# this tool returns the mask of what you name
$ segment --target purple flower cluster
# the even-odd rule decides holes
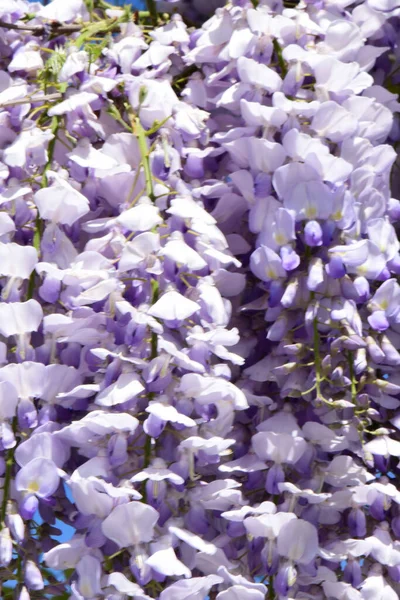
[[[400,492],[396,485],[400,452],[400,260],[398,234],[400,201],[391,196],[399,182],[395,148],[400,140],[399,0],[304,0],[293,4],[279,0],[233,0],[197,29],[176,12],[151,24],[152,13],[140,17],[103,1],[55,0],[46,6],[21,0],[3,0],[0,11],[0,581],[16,580],[17,585],[0,597],[24,600],[49,597],[76,600],[204,600],[205,596],[218,600],[395,600],[400,598]],[[60,521],[75,528],[71,540],[61,543],[56,540]]]

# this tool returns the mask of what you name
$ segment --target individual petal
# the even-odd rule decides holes
[[[106,576],[103,580],[103,587],[112,587],[122,594],[126,594],[135,598],[137,597],[141,600],[147,598],[144,594],[142,588],[137,584],[129,580],[123,573],[118,572],[114,572]]]
[[[80,593],[85,599],[89,600],[96,597],[97,595],[102,593],[100,582],[101,574],[101,564],[98,558],[88,555],[81,558],[76,567],[76,571],[78,575],[77,587]]]
[[[373,312],[368,318],[368,322],[374,330],[382,332],[386,330],[391,326],[388,320],[384,311],[377,311]]]
[[[281,89],[282,83],[280,76],[274,71],[265,65],[261,64],[254,60],[243,56],[238,58],[237,63],[237,68],[239,77],[242,82],[251,84],[272,93],[273,93]]]
[[[345,139],[352,136],[357,130],[358,124],[356,117],[340,105],[333,101],[327,101],[322,104],[314,116],[311,125],[312,129],[317,132],[319,136],[327,138],[336,143],[341,142]]]
[[[98,170],[107,170],[112,169],[120,164],[115,159],[95,149],[87,138],[82,138],[78,143],[76,147],[66,155],[69,159],[81,167],[86,168],[90,168]]]
[[[265,596],[263,592],[259,590],[246,588],[245,586],[239,585],[235,585],[220,593],[216,596],[216,600],[264,600]]]
[[[159,210],[156,206],[148,204],[140,204],[123,212],[116,218],[116,222],[122,225],[131,231],[140,232],[148,231],[161,224],[163,221],[159,214]]]
[[[11,217],[6,213],[2,212],[1,214],[0,212],[0,236],[2,236],[12,232],[15,231],[15,224]]]
[[[8,527],[3,527],[0,533],[0,565],[3,567],[7,567],[10,563],[12,559],[13,549],[13,541],[10,534]]]
[[[17,391],[13,385],[8,381],[0,381],[0,421],[11,419],[15,416],[18,403],[19,399],[18,396]]]
[[[27,560],[25,566],[24,580],[26,585],[28,589],[33,590],[40,590],[44,588],[44,583],[42,575],[40,570],[36,564],[31,560]]]
[[[246,518],[243,523],[248,533],[256,537],[264,537],[270,540],[276,539],[280,533],[281,529],[288,523],[296,519],[296,514],[280,512],[275,514],[263,514],[259,516]]]
[[[239,509],[226,511],[221,514],[222,517],[231,521],[238,522],[242,522],[247,515],[252,514],[263,514],[265,513],[272,514],[276,513],[276,507],[273,503],[268,501],[264,501],[258,506],[254,507],[248,506],[244,506]]]
[[[286,113],[280,108],[265,106],[256,102],[250,102],[242,98],[240,101],[240,107],[243,118],[248,126],[261,126],[281,127],[286,121],[288,117]]]
[[[200,270],[207,266],[207,262],[194,250],[184,242],[182,234],[179,232],[175,232],[162,250],[161,254],[167,257],[176,263],[187,266],[190,269],[195,271]]]
[[[121,256],[118,266],[119,272],[125,272],[143,266],[147,266],[152,256],[155,256],[160,248],[160,238],[159,234],[151,232],[146,232],[138,235],[132,241],[125,244]]]
[[[192,373],[187,373],[181,379],[179,389],[186,397],[196,398],[196,400],[202,404],[217,404],[221,400],[229,400],[237,410],[245,410],[249,406],[245,395],[241,389],[230,382],[222,378],[204,376]]]
[[[335,256],[339,256],[347,268],[348,272],[363,276],[369,279],[375,279],[382,271],[386,264],[384,257],[378,247],[372,241],[363,239],[347,245],[335,246],[330,249],[330,253]]]
[[[254,435],[252,439],[252,445],[258,457],[262,460],[271,460],[278,463],[283,463],[292,464],[298,461],[306,450],[307,446],[307,442],[301,437],[294,437],[289,434],[269,432],[262,431]]]
[[[382,435],[373,439],[365,444],[365,450],[374,454],[384,456],[391,456],[400,457],[400,442],[386,435]]]
[[[45,458],[39,457],[32,460],[20,469],[16,477],[16,490],[34,494],[40,498],[47,498],[53,495],[58,487],[60,478],[57,467],[52,460]]]
[[[39,211],[41,218],[56,223],[68,225],[72,225],[80,218],[84,215],[89,212],[89,203],[87,198],[73,187],[66,181],[60,177],[56,176],[54,184],[49,187],[42,188],[35,193],[34,200]]]
[[[0,333],[6,337],[13,335],[21,335],[38,330],[43,317],[43,311],[41,306],[35,299],[31,299],[25,302],[1,303],[0,306]]]
[[[296,496],[306,499],[309,504],[318,504],[323,502],[332,496],[328,493],[317,493],[310,489],[302,489],[291,483],[287,482],[283,482],[278,484],[279,491],[281,492],[285,491]]]
[[[162,421],[168,421],[182,425],[186,427],[193,427],[197,424],[194,420],[187,416],[178,412],[178,411],[174,406],[162,403],[163,402],[151,401],[145,410],[152,415],[156,416],[158,418]]]
[[[85,51],[80,51],[75,47],[73,47],[70,53],[60,71],[58,77],[61,82],[65,82],[69,80],[73,75],[86,71],[89,65],[89,54]]]
[[[68,459],[70,452],[68,446],[65,445],[60,438],[49,432],[39,432],[20,443],[16,449],[15,454],[15,459],[20,466],[22,467],[29,464],[32,459],[37,458],[43,458],[50,459],[57,467],[61,468]]]
[[[222,577],[215,575],[209,575],[205,577],[196,577],[186,581],[182,580],[174,583],[163,590],[160,595],[159,600],[204,600],[212,586],[220,583],[223,581]]]
[[[184,479],[179,475],[167,468],[164,460],[160,458],[155,458],[152,462],[151,466],[145,468],[131,478],[131,482],[139,482],[144,481],[148,479],[159,482],[160,481],[168,480],[176,485],[181,485],[184,483]]]
[[[158,573],[159,573],[168,577],[178,577],[183,576],[187,578],[191,577],[191,572],[176,556],[172,547],[156,551],[156,552],[146,559],[146,564]]]
[[[296,563],[307,564],[311,562],[315,557],[318,551],[319,544],[318,539],[318,534],[316,528],[310,523],[301,519],[297,519],[290,521],[283,526],[279,533],[277,544],[279,554],[291,560]]]
[[[273,585],[274,591],[279,595],[277,596],[287,597],[291,588],[293,587],[297,580],[297,572],[292,563],[287,563],[282,565],[281,565],[274,579]]]
[[[5,244],[0,242],[0,275],[11,277],[19,277],[23,279],[28,279],[38,261],[38,255],[36,249],[31,246],[22,246],[13,242]]]
[[[72,94],[65,100],[53,105],[48,111],[48,115],[52,117],[66,114],[74,111],[82,107],[84,107],[97,100],[98,100],[98,95],[94,93],[88,92],[77,92]]]
[[[139,394],[145,389],[139,380],[137,375],[130,373],[123,373],[118,377],[117,381],[103,390],[96,396],[95,403],[101,406],[115,406],[131,400]]]
[[[400,300],[400,287],[395,279],[392,278],[382,283],[371,299],[369,304],[369,308],[378,311],[382,311],[389,317],[396,317],[400,310],[399,304]]]
[[[191,532],[176,526],[169,526],[168,531],[182,541],[186,543],[191,547],[201,552],[212,555],[217,552],[217,547],[213,544],[204,540],[199,536]]]
[[[305,241],[308,246],[313,247],[321,246],[323,242],[323,232],[321,227],[318,221],[308,221],[305,226],[304,231]]]
[[[136,110],[140,107],[140,118],[144,127],[151,127],[156,120],[160,122],[172,115],[178,107],[179,101],[169,81],[165,80],[157,80],[147,78],[143,80],[139,79],[131,85],[129,91],[129,100],[133,108]],[[164,102],[159,102],[161,97]]]
[[[388,219],[380,218],[369,220],[367,228],[369,238],[380,250],[384,254],[387,261],[394,259],[398,255],[400,244],[397,238],[396,232],[393,226]]]
[[[192,221],[193,220],[198,220],[212,226],[217,221],[203,208],[190,197],[176,197],[171,200],[170,207],[165,211],[169,214],[174,215],[184,220]]]
[[[333,211],[337,192],[332,190],[325,184],[321,180],[321,178],[315,169],[309,165],[297,162],[292,162],[278,168],[273,175],[273,184],[278,195],[283,201],[286,208],[294,211],[298,219],[305,219],[309,220],[322,219],[328,219]]]
[[[104,520],[101,526],[103,534],[121,547],[121,548],[133,546],[144,542],[148,542],[153,539],[154,531],[154,527],[159,517],[158,512],[152,507],[136,501],[132,501],[115,507],[108,517]]]
[[[282,265],[282,261],[278,254],[266,246],[261,246],[255,250],[251,256],[250,263],[252,272],[260,279],[263,281],[271,281],[286,276],[286,272]]]
[[[181,321],[191,316],[201,308],[199,304],[189,299],[174,290],[165,292],[156,303],[152,306],[148,312],[149,315],[161,319],[169,321]]]
[[[8,66],[8,72],[23,71],[29,73],[37,71],[43,68],[44,64],[38,46],[35,42],[28,42],[27,44],[18,48]]]

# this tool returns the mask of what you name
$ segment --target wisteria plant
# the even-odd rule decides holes
[[[399,176],[396,149],[400,141],[400,0],[233,0],[225,6],[215,0],[147,3],[147,11],[116,7],[102,0],[54,0],[46,6],[25,0],[0,0],[0,597],[5,600],[154,600],[399,600],[400,594],[400,331]],[[58,538],[65,525],[73,532],[67,541]]]

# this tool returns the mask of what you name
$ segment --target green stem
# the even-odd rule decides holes
[[[273,581],[274,577],[270,575],[269,579],[268,590],[269,590],[268,594],[269,600],[274,600],[274,596]]]
[[[151,437],[147,436],[144,448],[144,468],[146,468],[149,466],[151,457]]]
[[[90,20],[93,21],[94,8],[94,4],[93,0],[86,0],[86,7],[88,11],[90,16]]]
[[[112,554],[112,555],[106,557],[105,556],[106,560],[110,561],[119,556],[124,552],[125,552],[125,549],[121,549],[123,550],[119,550]]]
[[[17,561],[17,578],[16,576],[17,584],[16,591],[19,593],[21,591],[21,587],[23,582],[23,573],[22,575],[23,567],[23,562],[21,554],[21,552],[20,551],[18,552]],[[19,544],[17,549],[21,551],[21,547]]]
[[[286,76],[287,72],[287,66],[282,54],[282,49],[277,39],[273,39],[273,45],[275,52],[277,56],[277,60],[281,70],[281,75],[283,79]]]
[[[152,440],[151,436],[147,435],[144,447],[144,468],[148,467],[151,461]],[[157,345],[158,339],[156,332],[152,332],[151,337],[151,351],[150,358],[151,360],[157,357],[158,351]],[[152,278],[151,282],[152,294],[151,303],[152,305],[156,303],[159,297],[159,282]],[[147,498],[146,487],[146,482],[144,481],[142,485],[142,489],[141,491],[143,498],[143,502],[147,503],[146,502]],[[149,393],[148,396],[150,402],[153,398],[155,393]]]
[[[137,116],[135,119],[135,132],[137,136],[139,147],[140,152],[142,157],[142,162],[145,174],[146,186],[146,192],[150,199],[154,202],[154,193],[149,154],[147,145],[146,134],[144,129],[140,122],[139,118]]]
[[[145,131],[145,135],[148,137],[158,132],[161,127],[172,117],[170,116],[165,117],[161,122],[155,121],[153,126],[149,129]]]
[[[318,325],[317,318],[314,318],[313,325],[313,332],[314,354],[316,379],[315,385],[317,393],[317,400],[321,399],[321,379],[322,381],[321,372],[321,368],[320,345],[320,339],[318,329]]]
[[[146,0],[146,2],[147,8],[154,26],[157,26],[158,20],[158,14],[156,6],[155,0]]]
[[[6,515],[7,504],[11,481],[11,477],[12,467],[14,463],[14,455],[13,450],[8,450],[7,454],[6,465],[6,469],[3,490],[3,496],[1,508],[0,519],[0,530],[3,529]]]
[[[348,359],[349,371],[351,383],[351,395],[353,403],[356,405],[357,387],[357,381],[355,376],[353,358],[352,354],[349,350],[348,355]]]
[[[40,253],[40,246],[41,238],[43,230],[43,223],[39,216],[38,212],[35,221],[35,230],[33,240],[33,247],[37,250],[38,256]],[[28,284],[27,295],[28,300],[33,298],[35,287],[35,270],[33,270],[30,276]]]
[[[51,131],[54,137],[50,141],[48,147],[48,160],[44,168],[42,177],[41,182],[41,187],[48,187],[47,171],[51,168],[54,153],[55,145],[59,127],[60,127],[60,116],[53,116],[51,123]]]
[[[15,447],[8,450],[7,454],[6,463],[6,468],[3,487],[3,495],[2,502],[0,510],[0,531],[4,528],[7,511],[7,505],[9,497],[11,482],[12,469],[14,464],[14,455]],[[12,427],[15,434],[17,425],[17,420],[15,416],[13,420]]]
[[[184,68],[178,75],[173,78],[172,86],[175,90],[179,92],[183,89],[184,85],[188,80],[191,75],[200,70],[196,65],[191,65]]]
[[[139,149],[141,156],[141,163],[142,163],[145,175],[146,187],[146,193],[153,203],[155,199],[153,184],[153,179],[150,164],[150,151],[148,147],[146,136],[147,136],[147,132],[142,125],[139,117],[135,115],[131,107],[127,104],[125,105],[131,124],[132,130],[138,141]]]
[[[41,187],[43,188],[48,186],[47,172],[51,167],[53,159],[58,130],[60,126],[60,116],[53,116],[51,123],[51,131],[54,137],[50,141],[48,147],[48,159],[44,167],[41,182]],[[33,238],[33,246],[37,251],[37,252],[40,257],[40,249],[42,236],[44,227],[43,222],[39,215],[38,210],[35,221],[35,230]],[[28,284],[27,297],[30,300],[33,296],[35,288],[35,271],[32,271]]]
[[[151,360],[157,357],[158,349],[157,345],[158,341],[157,334],[153,331],[151,338],[151,353],[150,358]],[[159,298],[159,284],[157,280],[153,279],[151,281],[152,294],[152,298],[151,305],[155,304]]]

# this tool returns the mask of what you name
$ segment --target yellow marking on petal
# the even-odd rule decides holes
[[[317,214],[317,210],[316,206],[310,206],[306,208],[305,214],[306,218],[311,219],[315,218]]]
[[[295,73],[296,83],[299,83],[303,78],[302,70],[300,61],[299,60],[296,64]]]
[[[93,591],[89,581],[85,580],[87,581],[80,582],[79,586],[79,590],[82,596],[86,598],[91,598],[93,595]]]
[[[159,483],[158,481],[154,481],[153,484],[153,497],[156,498],[158,497],[159,489]]]
[[[278,245],[285,245],[286,241],[286,240],[285,236],[281,233],[276,233],[278,234],[274,234],[274,236],[275,240]]]
[[[142,569],[144,565],[144,561],[143,554],[138,553],[135,555],[135,559],[134,561],[136,565],[139,569]]]
[[[297,574],[295,569],[291,567],[289,571],[288,582],[289,587],[293,587],[296,582],[297,578]]]
[[[31,493],[35,493],[40,490],[39,489],[40,487],[38,482],[36,481],[31,481],[28,486],[27,491]]]
[[[266,276],[270,279],[275,279],[276,274],[275,273],[273,269],[269,268],[267,268],[266,271]]]

